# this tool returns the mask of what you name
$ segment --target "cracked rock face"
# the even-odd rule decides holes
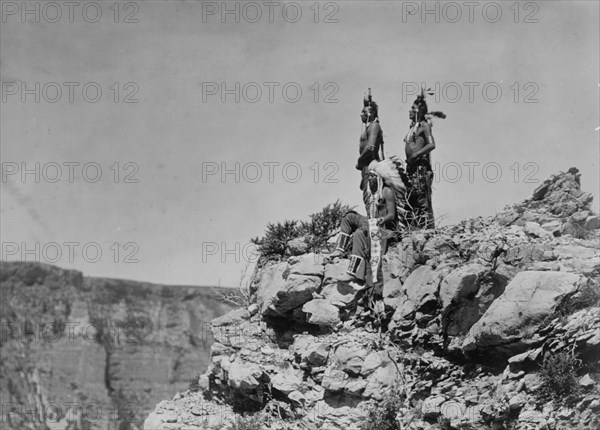
[[[429,429],[450,428],[584,429],[600,427],[600,391],[597,368],[600,351],[600,260],[597,216],[590,211],[590,196],[580,190],[577,169],[551,177],[535,190],[533,197],[492,217],[471,219],[436,231],[418,231],[405,236],[383,259],[383,302],[378,313],[357,303],[364,291],[349,283],[345,275],[346,259],[323,264],[321,256],[307,253],[260,269],[253,293],[257,303],[250,308],[233,311],[212,323],[215,333],[211,364],[201,379],[201,393],[183,392],[166,404],[161,403],[146,421],[145,429],[225,429],[243,413],[261,411],[255,416],[264,429],[359,429],[373,408],[393,393],[400,399],[395,409],[396,428]],[[575,354],[581,365],[575,380],[580,389],[568,407],[541,395],[546,379],[538,372],[545,359],[564,353]],[[202,404],[203,415],[190,413]],[[228,413],[217,412],[220,404]]]
[[[65,315],[78,322],[105,315],[121,323],[133,315],[137,321],[151,321],[153,330],[141,335],[142,345],[94,344],[84,351],[66,343],[17,345],[12,338],[1,346],[19,352],[2,369],[17,384],[12,395],[27,393],[33,401],[52,400],[48,386],[68,370],[88,368],[91,374],[77,376],[78,380],[100,381],[96,391],[113,403],[111,396],[119,387],[133,387],[136,394],[157,405],[136,426],[148,430],[229,430],[242,414],[250,414],[265,429],[360,429],[372,410],[393,394],[398,399],[394,410],[397,428],[416,429],[514,428],[519,429],[587,429],[600,427],[600,387],[597,368],[600,351],[600,262],[598,221],[590,206],[591,196],[581,191],[576,168],[547,179],[528,200],[505,208],[501,213],[487,218],[479,217],[440,229],[407,233],[385,256],[383,267],[383,302],[376,305],[360,300],[368,290],[347,280],[343,258],[326,264],[320,254],[305,254],[297,243],[290,259],[261,267],[251,290],[252,305],[223,315],[215,314],[210,326],[199,324],[194,308],[207,309],[206,299],[188,291],[179,295],[167,288],[154,295],[147,285],[131,297],[123,297],[120,281],[87,282],[78,274],[49,267],[11,268],[8,276],[2,273],[3,293],[11,296],[2,318],[38,314],[44,323]],[[571,354],[579,364],[572,377],[577,389],[568,403],[544,395],[549,380],[539,370],[548,359]],[[39,363],[31,372],[17,373],[20,359],[29,355]],[[100,337],[107,332],[101,328],[88,331],[76,328],[72,335]],[[203,338],[214,340],[207,363],[202,358]],[[83,428],[82,416],[61,424],[64,428]],[[185,381],[175,388],[166,381]],[[188,380],[201,373],[188,390]],[[128,362],[140,352],[145,358]],[[81,367],[87,359],[94,364]],[[135,385],[142,379],[148,386]]]
[[[231,309],[215,300],[207,289],[169,287],[130,281],[83,277],[82,273],[37,263],[2,263],[0,264],[1,320],[2,326],[0,384],[2,402],[13,409],[3,411],[2,428],[60,429],[93,428],[117,429],[129,420],[140,428],[150,409],[162,399],[187,388],[192,377],[198,374],[197,366],[208,366],[211,337],[208,322]],[[35,417],[22,411],[40,409],[41,405],[59,405],[62,414]],[[172,415],[167,421],[177,420]]]
[[[527,339],[533,340],[537,331],[546,319],[553,314],[563,299],[576,293],[582,284],[582,277],[576,274],[564,272],[542,271],[525,271],[517,274],[507,286],[503,294],[494,301],[484,314],[471,328],[463,345],[464,349],[468,351],[478,348],[505,347],[515,354],[527,349]]]

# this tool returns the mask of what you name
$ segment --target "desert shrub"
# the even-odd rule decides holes
[[[201,388],[199,384],[200,375],[198,374],[196,374],[196,376],[191,378],[189,381],[188,390],[191,392],[198,392],[202,389]]]
[[[564,319],[579,310],[594,307],[600,306],[600,283],[595,279],[589,281],[581,287],[580,291],[565,299],[556,310],[555,314]]]
[[[256,244],[261,257],[266,258],[273,257],[280,258],[284,256],[288,242],[300,236],[301,232],[298,226],[298,221],[292,220],[287,220],[282,223],[279,222],[267,224],[265,235],[261,238],[256,237],[251,239],[251,243]]]
[[[380,403],[369,409],[365,422],[361,425],[360,430],[401,430],[400,424],[396,418],[398,412],[403,403],[403,395],[397,388],[393,388],[390,393],[386,394]]]
[[[439,424],[441,430],[452,430],[453,427],[451,425],[451,419],[446,417],[440,416],[437,421],[438,421],[438,426]]]
[[[565,399],[578,393],[578,382],[576,370],[580,362],[572,354],[565,352],[550,355],[545,357],[540,370],[540,375],[542,382],[540,389],[540,393],[542,397],[557,399]]]
[[[310,221],[305,221],[287,220],[282,223],[280,222],[267,224],[265,233],[262,238],[256,237],[251,239],[252,244],[257,245],[258,251],[262,260],[271,259],[280,259],[285,257],[287,245],[292,240],[302,236],[312,252],[318,252],[324,248],[328,240],[338,231],[342,219],[345,214],[353,209],[350,205],[342,204],[339,200],[334,203],[329,204],[320,211],[316,213],[309,215]]]
[[[339,229],[341,221],[345,214],[353,210],[353,208],[346,204],[342,204],[338,199],[336,202],[327,205],[319,212],[309,215],[310,221],[301,223],[300,229],[304,236],[307,243],[313,252],[320,251],[327,243],[327,242]]]
[[[257,270],[251,266],[251,262],[247,262],[241,272],[237,287],[235,288],[231,288],[213,287],[211,290],[211,297],[222,303],[238,308],[243,307],[247,308],[252,302],[252,295],[251,288],[257,274]]]
[[[261,413],[256,414],[243,416],[240,415],[236,417],[235,421],[230,424],[227,430],[262,430],[262,426],[264,419]]]

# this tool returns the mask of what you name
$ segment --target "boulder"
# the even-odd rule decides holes
[[[239,324],[246,320],[250,318],[250,314],[247,309],[243,308],[238,308],[240,309],[235,309],[220,317],[216,318],[211,321],[211,325],[214,327],[226,326]]]
[[[263,332],[263,327],[248,320],[242,319],[235,321],[231,321],[227,324],[217,321],[217,325],[214,321],[211,324],[211,329],[212,335],[215,341],[227,347],[255,349],[259,349],[262,343],[261,339]]]
[[[335,282],[333,283],[325,284],[320,293],[321,296],[335,306],[339,308],[346,308],[351,305],[354,301],[358,292],[362,290],[363,287],[354,282]]]
[[[539,223],[535,222],[525,222],[524,230],[527,234],[536,238],[547,238],[552,237],[552,233],[545,229],[541,227]]]
[[[403,289],[408,299],[415,304],[416,309],[420,310],[423,308],[437,303],[437,295],[442,277],[441,271],[432,269],[430,266],[420,266],[412,272],[406,280],[403,286]]]
[[[295,309],[299,308],[312,299],[314,292],[318,291],[321,285],[321,277],[310,275],[290,274],[285,281],[284,285],[277,291],[276,296],[264,313],[266,315],[277,316],[281,316]]]
[[[501,351],[514,354],[524,351],[535,336],[537,330],[544,321],[553,314],[557,307],[566,297],[576,292],[581,285],[582,277],[571,273],[559,272],[527,271],[518,273],[515,277],[507,286],[503,294],[494,301],[481,318],[471,328],[463,344],[463,350],[470,351],[479,348],[495,348]]]
[[[278,390],[287,395],[294,391],[300,390],[302,383],[302,378],[303,372],[299,369],[295,368],[287,362],[287,365],[273,376],[271,380],[272,387]]]
[[[502,294],[508,282],[508,278],[496,272],[490,273],[484,266],[474,263],[456,269],[444,278],[440,287],[440,299],[443,309],[441,317],[442,326],[445,334],[452,336],[466,334],[472,325],[476,323],[495,299]]]
[[[287,251],[290,255],[295,256],[304,254],[309,250],[309,246],[306,242],[304,237],[299,237],[301,238],[296,238],[292,240],[287,243]]]
[[[292,349],[296,355],[300,357],[301,362],[307,363],[312,366],[322,366],[326,364],[329,354],[330,346],[322,342],[319,342],[315,336],[304,334],[295,336]]]
[[[345,387],[349,377],[347,373],[341,370],[331,368],[327,368],[324,373],[323,378],[321,385],[325,390],[333,392],[338,392],[342,391]]]
[[[431,396],[425,399],[422,404],[421,411],[425,419],[429,419],[438,418],[441,414],[441,405],[447,400],[442,396]]]
[[[581,259],[590,259],[594,257],[599,250],[595,247],[589,247],[583,246],[576,244],[562,244],[564,245],[559,245],[554,248],[553,252],[556,257],[560,259],[568,259],[572,258]]]
[[[360,372],[362,376],[367,376],[373,373],[378,368],[383,365],[384,360],[386,357],[385,353],[380,351],[372,351],[366,356],[364,360],[361,368],[361,372]]]
[[[348,275],[346,271],[348,267],[349,261],[348,259],[337,259],[332,263],[326,264],[324,270],[324,275],[323,284],[325,285],[331,283],[341,282],[348,281]]]
[[[321,326],[331,327],[337,325],[340,321],[338,308],[325,299],[313,299],[302,306],[302,311],[307,314],[307,322]]]
[[[385,356],[382,361],[381,365],[372,373],[366,378],[368,383],[363,393],[363,397],[369,398],[370,397],[377,400],[381,400],[383,396],[390,388],[399,384],[399,374],[395,364],[389,357]]]
[[[458,303],[468,299],[476,294],[479,288],[479,282],[487,270],[483,265],[474,263],[465,265],[454,270],[443,278],[440,287],[439,296],[443,311],[452,303]]]
[[[549,232],[554,236],[557,237],[561,235],[563,228],[563,223],[559,220],[553,220],[542,224],[541,227]]]
[[[290,258],[288,261],[289,266],[288,270],[290,274],[313,276],[323,277],[325,269],[323,263],[324,257],[320,254],[311,253],[300,256]]]
[[[400,277],[403,273],[405,268],[402,263],[401,256],[396,253],[391,255],[385,255],[382,260],[383,284],[383,298],[396,298],[402,294],[402,282]]]
[[[586,220],[584,224],[584,228],[586,231],[590,231],[595,230],[600,228],[600,217],[597,215],[591,215],[586,218]]]
[[[336,368],[343,370],[351,375],[356,375],[360,374],[364,361],[368,354],[368,351],[367,351],[356,344],[344,344],[335,349],[332,355],[333,360],[336,365]]]
[[[256,302],[259,307],[260,311],[264,312],[275,300],[277,296],[277,292],[283,289],[284,283],[285,285],[284,273],[288,266],[287,263],[278,263],[265,268],[261,272],[260,277],[257,282],[256,293]]]
[[[259,387],[260,383],[259,381],[263,373],[262,369],[257,364],[240,360],[236,360],[230,364],[228,375],[228,384],[233,388],[244,391],[253,390]]]

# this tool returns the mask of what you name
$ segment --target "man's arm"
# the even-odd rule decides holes
[[[383,217],[378,220],[378,225],[383,225],[386,223],[395,219],[396,215],[395,195],[393,191],[388,187],[383,188],[383,197],[385,200],[386,206],[386,210],[387,214]]]
[[[431,130],[431,126],[425,121],[422,125],[423,133],[425,141],[425,145],[420,149],[414,152],[412,157],[410,161],[414,160],[423,155],[427,154],[432,151],[435,147],[435,141],[432,134]]]
[[[379,123],[373,122],[370,127],[367,131],[367,143],[365,148],[359,156],[357,163],[357,169],[361,169],[364,164],[366,164],[367,160],[371,160],[375,158],[373,155],[369,157],[370,154],[377,154],[379,150],[379,145],[377,141],[377,138],[381,130]]]

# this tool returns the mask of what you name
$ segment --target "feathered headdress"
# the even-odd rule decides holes
[[[369,107],[374,116],[371,121],[367,121],[367,124],[362,123],[361,135],[361,139],[366,139],[367,135],[367,127],[371,122],[375,122],[379,123],[378,110],[378,106],[376,102],[372,100],[371,88],[368,88],[368,93],[365,94],[363,98],[363,104],[364,108]],[[383,141],[381,144],[381,158],[385,158],[383,145]]]
[[[396,219],[400,221],[402,225],[406,225],[404,221],[406,217],[406,205],[407,183],[408,179],[405,174],[404,165],[401,159],[396,154],[380,162],[372,161],[369,166],[369,171],[377,173],[378,187],[377,192],[375,196],[377,201],[382,197],[383,187],[384,183],[393,190],[395,197],[396,215]],[[375,217],[376,208],[372,204],[370,217]],[[370,194],[370,188],[368,188]]]
[[[415,104],[419,107],[419,111],[423,114],[424,118],[431,124],[432,117],[437,117],[442,119],[446,119],[446,114],[440,111],[436,111],[428,112],[428,109],[426,101],[426,95],[434,95],[434,92],[429,87],[426,91],[424,86],[421,87],[421,92],[414,101],[413,104]]]
[[[375,118],[372,120],[374,121],[378,120],[378,106],[376,102],[372,100],[371,88],[368,88],[368,93],[364,94],[363,101],[363,106],[365,107],[369,107],[373,110],[375,114]]]
[[[411,125],[407,134],[405,137],[405,142],[408,142],[412,140],[419,126],[419,122],[423,119],[427,121],[432,128],[433,126],[433,117],[437,117],[442,119],[446,119],[446,114],[440,111],[436,111],[428,112],[428,107],[425,99],[427,95],[433,95],[434,93],[429,87],[426,91],[424,86],[421,87],[421,92],[414,101],[413,104],[417,105],[419,112],[415,121]]]
[[[392,156],[382,161],[372,161],[369,165],[369,171],[374,171],[382,181],[382,182],[396,190],[405,190],[406,188],[400,172],[404,172],[404,166],[402,161],[397,155],[392,155]],[[382,187],[378,187],[379,192]]]

